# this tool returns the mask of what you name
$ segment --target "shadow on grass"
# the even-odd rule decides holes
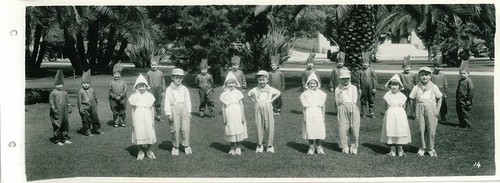
[[[337,143],[332,142],[328,142],[324,141],[323,144],[324,147],[333,151],[336,151],[341,152],[341,148],[339,148],[339,144]]]
[[[309,145],[303,143],[291,142],[287,142],[286,145],[287,146],[302,153],[307,153],[308,149],[309,149]]]
[[[159,149],[165,150],[170,152],[172,150],[173,146],[172,142],[170,141],[162,141],[158,146]]]
[[[291,110],[290,112],[294,114],[303,114],[303,112],[298,110]]]
[[[230,148],[230,145],[228,144],[223,144],[216,142],[212,143],[211,143],[209,147],[210,147],[225,153],[229,152]]]
[[[138,152],[139,150],[138,151],[138,146],[136,145],[131,145],[126,148],[124,149],[133,157],[137,157]]]
[[[379,154],[384,154],[388,153],[388,148],[384,146],[376,145],[368,143],[363,143],[362,146],[366,147]]]
[[[325,115],[328,115],[337,116],[337,112],[325,112]]]
[[[440,124],[453,127],[458,127],[459,125],[460,124],[445,122],[441,122],[438,124]]]
[[[242,145],[246,148],[251,150],[255,150],[257,147],[257,143],[253,142],[246,141],[242,141],[241,144]],[[228,150],[229,152],[229,149]]]
[[[419,147],[414,146],[410,145],[407,145],[403,146],[405,152],[409,152],[414,153],[416,154],[418,151]]]
[[[115,124],[113,120],[109,120],[106,124],[109,126],[113,126],[113,128]]]

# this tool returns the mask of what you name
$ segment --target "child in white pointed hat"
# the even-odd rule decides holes
[[[230,142],[231,146],[229,153],[229,155],[241,155],[241,151],[240,144],[241,141],[248,138],[247,131],[243,102],[242,100],[244,96],[243,96],[242,92],[236,89],[239,85],[239,83],[236,78],[232,73],[228,73],[225,80],[224,85],[224,90],[221,94],[219,98],[222,103],[222,112],[225,136],[226,141]]]
[[[384,86],[390,90],[383,97],[384,101],[384,105],[386,110],[383,121],[381,137],[381,141],[391,148],[390,149],[389,156],[404,156],[405,154],[402,146],[411,142],[411,134],[405,109],[404,108],[407,99],[405,95],[400,91],[403,90],[403,85],[400,80],[399,76],[396,73]]]
[[[412,105],[415,104],[415,112],[416,116],[415,120],[419,123],[420,133],[420,147],[417,153],[418,156],[424,156],[425,153],[428,152],[430,156],[438,156],[434,148],[435,137],[436,129],[438,123],[438,119],[439,111],[441,107],[442,98],[443,94],[442,94],[437,86],[430,80],[431,76],[430,75],[432,71],[429,67],[421,67],[418,72],[420,79],[419,83],[415,86],[413,88],[409,96],[412,101]]]
[[[110,82],[109,97],[109,101],[111,110],[113,114],[113,117],[114,127],[124,127],[126,126],[125,122],[126,114],[126,100],[125,100],[127,96],[127,85],[125,81],[121,78],[121,73],[123,66],[118,63],[114,65],[113,70],[113,81]]]
[[[351,84],[351,74],[349,70],[345,69],[340,71],[340,83],[335,90],[335,101],[338,109],[337,114],[338,122],[339,146],[342,150],[342,153],[349,154],[358,154],[359,139],[360,119],[360,115],[359,110],[356,105],[358,97],[358,92],[357,87]]]
[[[179,146],[181,143],[184,147],[184,152],[187,154],[192,154],[192,150],[190,146],[190,130],[191,108],[191,104],[190,95],[188,89],[182,84],[185,74],[183,70],[179,68],[172,69],[172,82],[167,88],[164,95],[165,97],[164,106],[165,113],[167,116],[171,129],[173,148],[171,152],[173,156],[179,154]]]
[[[472,81],[469,76],[469,67],[468,60],[464,60],[461,64],[459,72],[460,76],[457,87],[456,92],[456,109],[459,122],[459,127],[470,129],[472,127],[470,110],[473,103],[474,93],[474,86]]]
[[[274,119],[272,103],[274,101],[281,95],[280,91],[268,85],[269,72],[261,70],[257,73],[258,86],[254,88],[249,91],[248,95],[251,100],[255,105],[255,121],[257,133],[257,144],[256,153],[262,153],[264,150],[263,146],[265,135],[267,138],[267,152],[274,153],[275,149],[274,148]]]
[[[50,92],[49,96],[50,114],[50,118],[53,129],[52,133],[53,133],[53,143],[61,146],[65,144],[71,144],[70,138],[68,134],[69,130],[69,125],[68,120],[71,113],[72,109],[71,105],[69,101],[68,93],[63,89],[64,83],[63,79],[64,77],[62,70],[58,70],[55,77],[55,89]]]
[[[94,136],[91,134],[104,134],[100,129],[101,125],[98,115],[98,108],[97,110],[98,100],[95,91],[93,87],[91,87],[91,71],[90,69],[82,74],[82,88],[79,90],[77,98],[77,103],[79,111],[82,121],[82,127],[81,132],[86,136]]]
[[[141,160],[146,156],[154,160],[155,156],[152,150],[152,146],[156,141],[155,124],[154,119],[155,113],[154,106],[155,99],[153,95],[146,90],[150,88],[146,79],[140,74],[136,80],[134,87],[135,92],[129,97],[128,101],[132,106],[132,143],[137,145],[139,150],[137,156],[137,160]],[[145,149],[146,153],[143,153]]]
[[[163,98],[163,94],[165,90],[166,87],[165,80],[163,72],[158,69],[159,63],[161,56],[154,56],[152,53],[150,60],[150,69],[146,74],[146,80],[147,80],[150,87],[151,92],[155,98],[155,120],[157,121],[161,121],[161,103]]]
[[[326,136],[325,121],[325,103],[327,95],[326,93],[320,90],[321,85],[318,78],[314,72],[309,77],[306,83],[307,89],[301,94],[299,98],[303,108],[302,107],[303,115],[304,119],[302,125],[302,138],[309,140],[309,146],[308,154],[312,155],[316,152],[319,154],[325,154],[321,144],[322,140],[324,140]]]

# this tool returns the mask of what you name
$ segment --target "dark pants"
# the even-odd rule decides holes
[[[214,104],[212,99],[213,97],[213,91],[206,93],[203,89],[199,89],[198,92],[200,99],[200,104],[199,109],[200,113],[203,113],[205,111],[205,107],[207,107],[208,108],[210,112],[214,111]]]
[[[440,111],[440,120],[444,122],[445,121],[446,121],[448,109],[447,107],[446,98],[443,97],[442,99],[442,103]]]
[[[98,132],[100,129],[100,121],[98,117],[97,108],[95,105],[92,105],[88,108],[83,110],[83,112],[79,115],[81,115],[82,121],[83,126],[82,131],[85,135],[87,135],[91,133],[91,128],[94,132]]]
[[[364,114],[365,114],[364,109],[367,104],[368,106],[370,114],[372,112],[373,112],[374,105],[375,93],[374,93],[372,88],[366,88],[362,90],[360,98],[361,102],[361,113]]]
[[[113,121],[115,125],[124,124],[125,124],[126,112],[126,104],[125,99],[116,100],[111,98],[109,99],[110,105],[110,107],[113,114]]]
[[[471,116],[469,112],[470,110],[470,106],[467,106],[465,101],[456,100],[456,109],[458,117],[460,127],[471,127],[471,122],[470,120]]]
[[[63,142],[64,142],[69,139],[68,133],[69,129],[68,118],[65,118],[61,120],[54,120],[52,121],[53,131],[54,143]],[[61,122],[58,122],[59,121]]]
[[[155,109],[155,112],[156,118],[160,118],[161,114],[161,106],[163,91],[161,87],[153,87],[152,86],[151,91],[155,99],[154,105]]]
[[[282,104],[283,106],[282,100],[282,96],[279,96],[279,97],[275,99],[272,103],[274,113],[275,112],[281,112]]]

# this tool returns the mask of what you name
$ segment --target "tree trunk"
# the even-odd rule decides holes
[[[96,66],[97,61],[97,57],[98,53],[97,54],[98,48],[98,38],[99,32],[98,25],[98,21],[95,21],[89,25],[88,32],[88,36],[87,53],[88,57],[89,67],[94,70]]]
[[[63,52],[65,56],[69,59],[75,71],[75,74],[79,75],[82,74],[82,67],[77,58],[77,55],[75,47],[75,42],[72,36],[70,35],[69,34],[67,28],[64,28],[63,33],[64,31],[64,45]]]
[[[120,47],[117,53],[116,57],[117,61],[120,60],[124,61],[122,60],[126,57],[125,53],[125,49],[127,48],[129,42],[126,39],[122,38],[122,40],[120,44]]]
[[[89,66],[85,53],[85,51],[83,37],[82,33],[77,33],[77,40],[76,44],[77,52],[77,58],[82,67],[83,71],[87,71],[89,68],[90,70]]]
[[[43,28],[42,26],[38,24],[35,28],[34,41],[33,50],[29,58],[27,58],[27,65],[26,65],[28,73],[33,73],[37,71],[38,70],[36,67],[36,63],[38,56],[40,47],[40,43],[42,35]]]
[[[39,71],[39,70],[41,66],[41,64],[45,55],[46,49],[47,49],[47,45],[45,41],[42,41],[40,44],[40,50],[35,64],[34,65],[34,70],[33,70],[34,72]]]
[[[114,48],[115,48],[116,43],[114,39],[115,39],[115,27],[112,25],[111,25],[107,40],[107,43],[106,50],[102,59],[99,64],[99,67],[108,67],[106,66],[110,63],[112,55],[115,50]]]

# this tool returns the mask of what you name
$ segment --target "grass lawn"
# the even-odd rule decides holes
[[[224,141],[224,128],[221,120],[220,101],[216,100],[217,114],[215,118],[200,118],[194,113],[191,122],[191,143],[194,154],[188,156],[182,153],[175,158],[170,155],[171,146],[169,127],[164,116],[162,122],[156,123],[157,143],[153,146],[157,159],[139,161],[135,160],[136,148],[131,144],[130,105],[127,110],[127,128],[114,128],[109,124],[112,118],[107,94],[112,75],[102,75],[94,76],[92,82],[99,99],[98,109],[103,131],[107,134],[87,137],[75,132],[82,126],[80,116],[75,111],[70,118],[70,134],[73,144],[61,146],[54,145],[48,140],[52,136],[47,103],[42,103],[25,106],[26,162],[26,173],[28,181],[56,178],[75,177],[262,177],[292,177],[297,178],[320,177],[342,178],[349,177],[408,177],[431,176],[462,176],[495,175],[494,148],[494,127],[493,76],[471,76],[476,88],[474,105],[472,111],[474,129],[469,131],[456,127],[450,123],[457,123],[454,97],[458,76],[448,76],[450,92],[447,100],[450,124],[438,124],[436,139],[436,150],[439,157],[417,157],[418,143],[418,124],[411,120],[412,142],[405,147],[407,157],[387,157],[388,149],[379,139],[383,120],[381,105],[375,107],[377,119],[361,119],[359,155],[349,155],[341,154],[337,140],[337,117],[332,114],[333,93],[328,93],[326,122],[327,136],[324,143],[326,154],[310,156],[306,154],[308,147],[307,141],[301,138],[302,109],[299,100],[300,72],[286,72],[287,89],[283,97],[284,104],[282,116],[275,117],[275,154],[255,154],[256,134],[254,120],[254,109],[249,99],[244,99],[249,138],[243,142],[242,156],[228,156],[229,144]],[[199,102],[197,91],[194,86],[194,76],[190,75],[184,79],[191,95],[193,112],[197,112]],[[76,93],[80,87],[80,78],[74,79],[67,77],[65,88],[69,91],[71,104],[76,105]],[[129,87],[129,96],[138,73],[145,73],[146,70],[127,68],[122,75]],[[53,77],[26,80],[26,87],[52,87]],[[385,89],[381,88],[392,75],[379,73],[379,90],[376,96],[375,104],[381,104]],[[253,75],[247,75],[247,81],[251,87],[257,85]],[[222,91],[221,86],[215,89],[217,99]],[[323,72],[323,86],[327,86],[328,79]],[[474,167],[475,162],[481,163],[480,168]],[[162,70],[167,74],[171,70]]]

